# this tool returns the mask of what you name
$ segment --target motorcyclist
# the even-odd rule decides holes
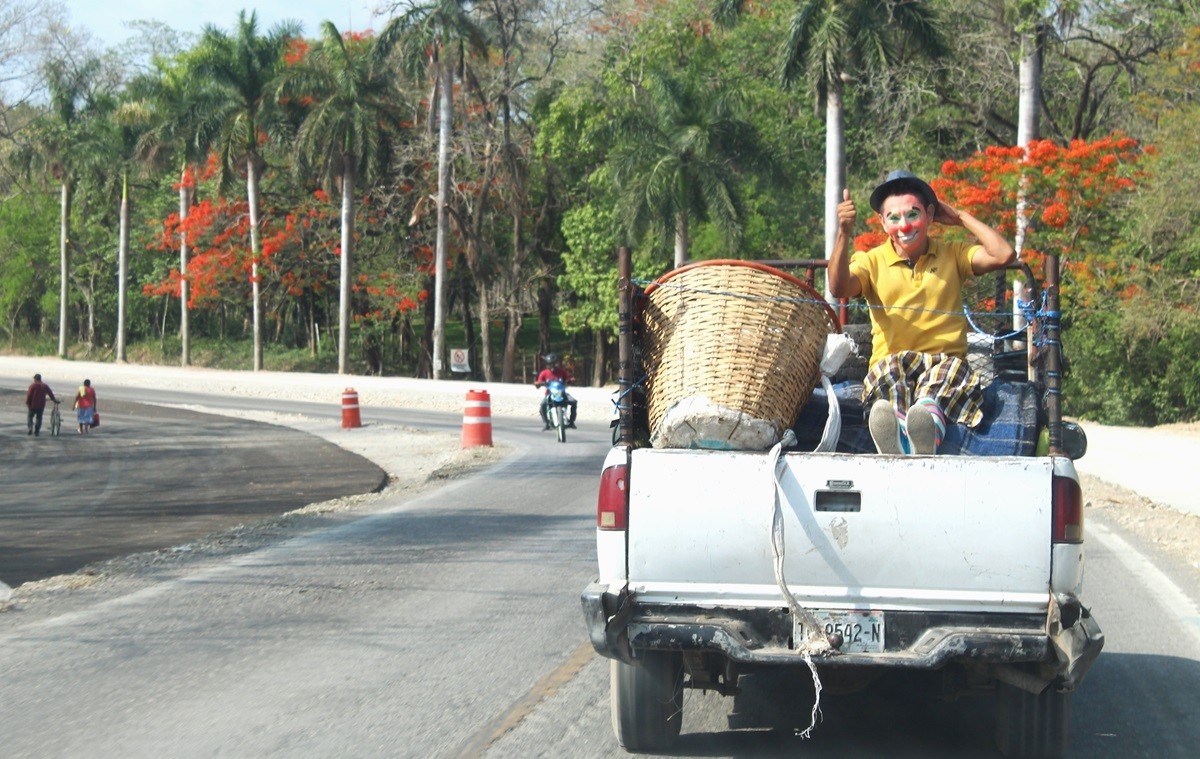
[[[562,366],[561,359],[557,354],[552,353],[543,357],[547,365],[539,374],[535,381],[535,387],[546,387],[551,380],[558,379],[569,385],[573,380],[569,371]],[[551,426],[549,422],[548,412],[549,391],[548,387],[544,394],[539,410],[540,415],[544,425],[543,430],[550,430]],[[567,392],[566,399],[570,409],[567,424],[568,428],[575,428],[575,424],[577,412],[577,401]]]

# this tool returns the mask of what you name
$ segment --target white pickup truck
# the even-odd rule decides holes
[[[1070,696],[1104,644],[1100,629],[1080,601],[1083,572],[1083,501],[1072,459],[1064,452],[1058,406],[1052,402],[1049,454],[1037,456],[891,456],[872,454],[657,449],[635,445],[637,417],[628,402],[622,407],[623,436],[603,463],[597,510],[598,577],[582,593],[583,612],[595,650],[611,660],[611,716],[619,744],[631,751],[664,750],[680,735],[684,687],[735,695],[740,674],[761,667],[791,668],[797,677],[867,684],[872,673],[895,668],[943,670],[948,688],[995,694],[997,747],[1007,755],[1055,756],[1067,748]],[[636,336],[631,317],[636,289],[622,258],[622,378],[628,387],[636,383]],[[1055,391],[1059,356],[1042,357]]]

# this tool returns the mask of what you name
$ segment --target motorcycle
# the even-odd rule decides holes
[[[547,384],[547,391],[546,405],[547,417],[551,425],[556,431],[557,440],[561,443],[565,443],[567,424],[568,426],[569,404],[567,398],[565,381],[556,378],[551,380]]]

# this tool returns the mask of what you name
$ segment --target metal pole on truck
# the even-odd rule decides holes
[[[633,424],[632,390],[635,379],[633,375],[632,318],[633,293],[631,251],[625,246],[621,246],[618,251],[618,384],[620,389],[618,404],[620,444],[628,450],[634,441]]]
[[[1045,313],[1043,317],[1046,350],[1045,361],[1046,407],[1048,423],[1048,446],[1050,454],[1063,455],[1061,394],[1062,380],[1062,354],[1060,312],[1060,283],[1059,260],[1057,254],[1047,253],[1045,264]]]

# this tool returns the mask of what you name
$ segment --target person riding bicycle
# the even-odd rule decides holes
[[[551,380],[559,379],[568,385],[573,379],[569,371],[562,366],[560,357],[556,354],[551,353],[543,357],[547,365],[539,374],[535,381],[535,387],[546,387]],[[543,431],[551,429],[548,416],[549,391],[547,387],[540,406],[539,412],[544,425]],[[568,428],[575,428],[575,424],[577,412],[577,401],[569,394],[565,394],[566,400],[570,408],[567,424]]]
[[[33,383],[28,387],[25,404],[28,410],[27,415],[27,434],[36,436],[40,435],[47,396],[57,405],[58,400],[49,386],[43,382],[40,373],[33,375]]]

